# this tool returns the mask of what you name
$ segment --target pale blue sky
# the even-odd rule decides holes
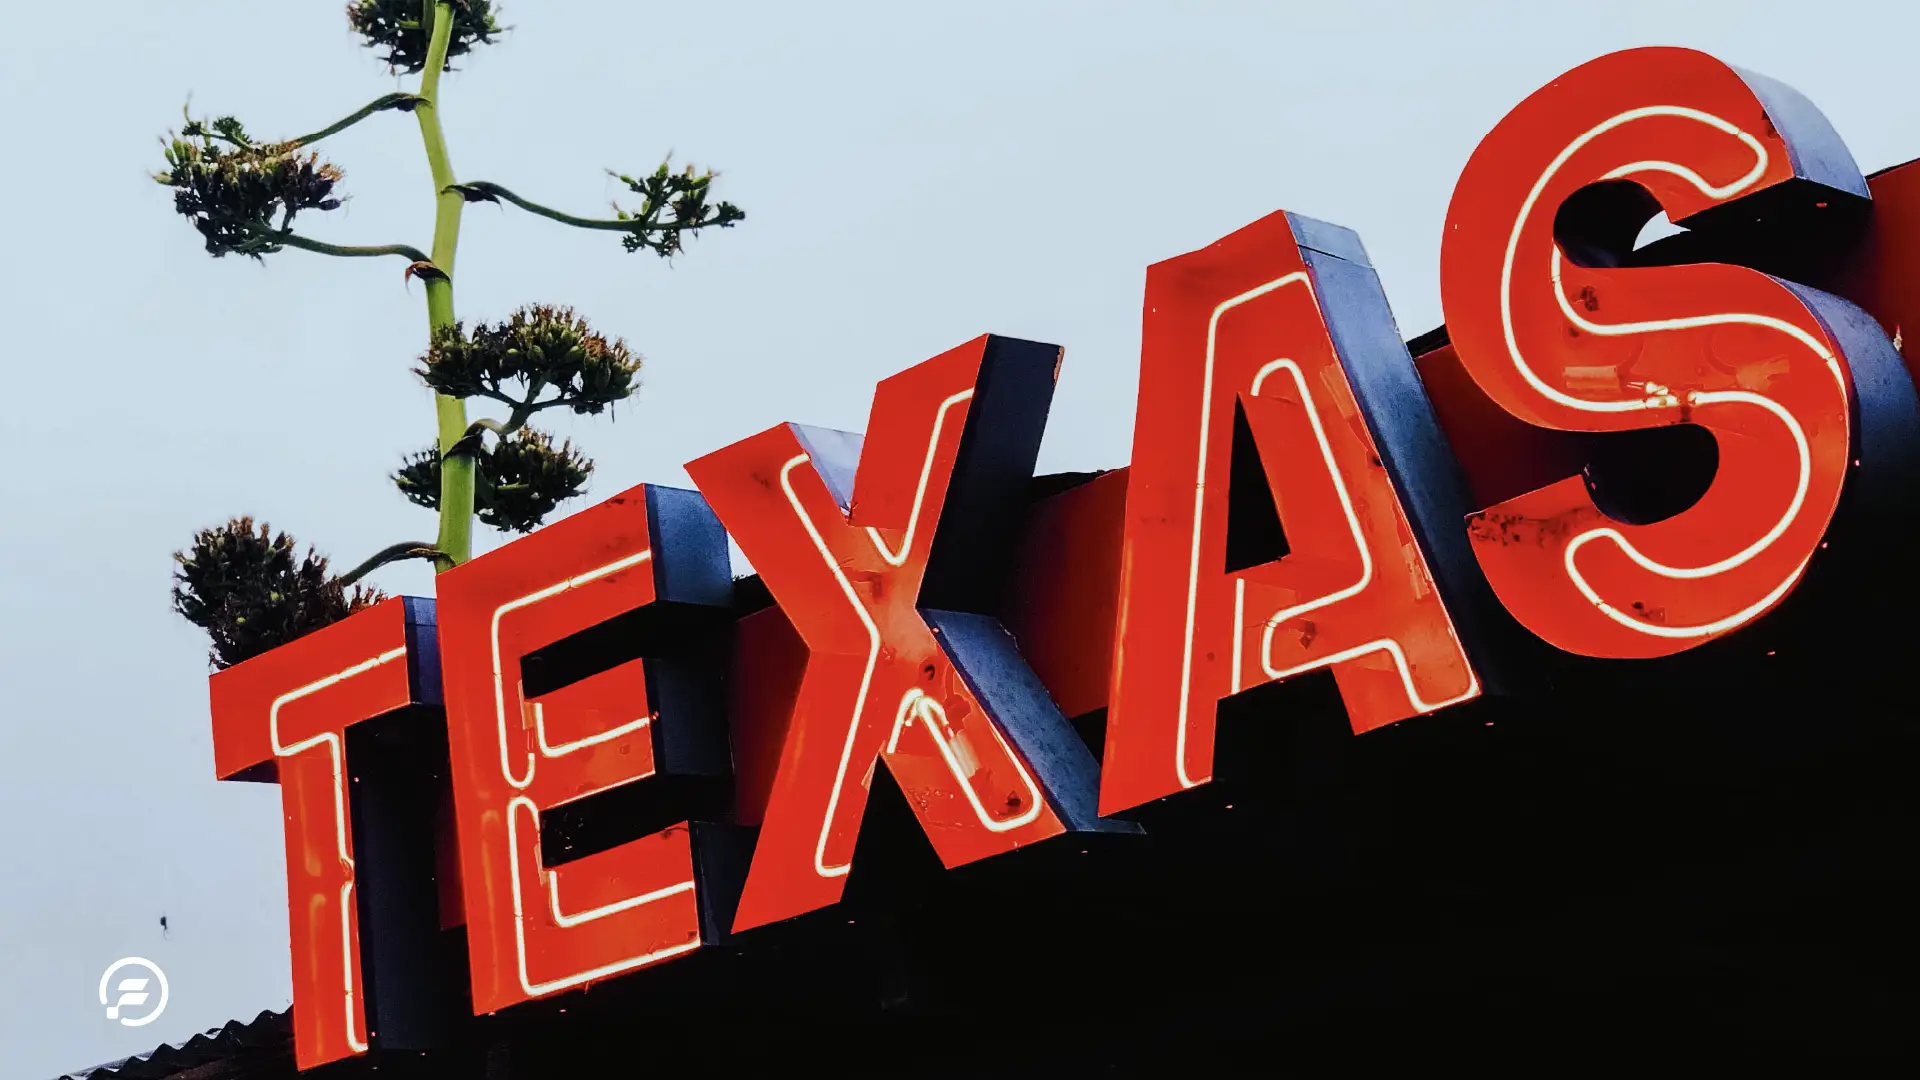
[[[616,420],[565,425],[598,460],[601,495],[644,481],[686,485],[681,463],[782,420],[860,428],[873,381],[987,330],[1063,344],[1067,361],[1041,466],[1051,470],[1118,465],[1128,460],[1143,270],[1282,207],[1346,225],[1363,235],[1407,336],[1438,323],[1438,234],[1454,177],[1478,139],[1514,103],[1563,70],[1615,48],[1687,44],[1794,85],[1826,112],[1867,171],[1920,155],[1920,112],[1911,59],[1920,11],[1908,3],[1523,2],[1506,4],[1065,2],[698,4],[703,27],[646,0],[507,0],[512,33],[447,80],[442,108],[460,178],[496,180],[538,200],[593,213],[615,192],[602,168],[646,169],[666,150],[725,171],[720,190],[749,211],[743,227],[699,240],[675,266],[514,212],[470,209],[458,267],[462,315],[494,318],[529,300],[568,302],[648,355],[641,397]],[[10,398],[0,506],[0,1080],[38,1077],[139,1050],[289,1000],[278,790],[212,779],[202,635],[168,612],[169,555],[198,527],[249,511],[350,563],[393,540],[432,536],[432,521],[389,488],[385,472],[432,435],[431,399],[407,371],[424,338],[420,288],[403,288],[398,261],[347,263],[289,250],[266,264],[211,259],[147,174],[161,164],[156,139],[191,92],[196,111],[238,112],[261,136],[312,130],[397,85],[349,35],[338,0],[9,4],[0,50],[6,165],[0,171],[0,381]],[[431,190],[412,119],[389,114],[325,144],[355,198],[315,233],[338,242],[429,242]],[[132,952],[160,961],[172,978],[173,1003],[158,1024],[130,1030],[106,1022],[92,995],[105,965]],[[425,572],[405,567],[379,577],[389,590],[426,591]]]

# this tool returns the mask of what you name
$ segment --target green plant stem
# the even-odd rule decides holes
[[[463,199],[448,189],[456,183],[439,117],[439,84],[446,62],[453,21],[449,0],[422,0],[423,19],[430,27],[429,48],[415,110],[436,193],[436,214],[431,263],[448,276],[425,280],[430,334],[455,323],[452,282]],[[436,394],[438,438],[442,455],[439,535],[435,547],[441,555],[439,566],[442,571],[472,558],[472,526],[475,501],[475,461],[472,455],[450,453],[465,436],[468,424],[463,400]]]
[[[593,219],[579,217],[532,202],[495,183],[480,181],[457,185],[462,189],[509,202],[531,213],[577,228],[585,229],[628,232],[643,224],[639,219]],[[650,226],[656,229],[673,229],[673,224]]]
[[[421,104],[421,99],[416,95],[404,92],[396,92],[382,97],[335,123],[318,131],[276,144],[275,148],[284,151],[297,149],[316,142],[346,129],[379,112],[391,110],[411,110]]]
[[[503,440],[525,428],[534,414],[547,408],[565,403],[557,398],[533,404],[517,403],[506,421],[497,421],[490,418],[481,418],[473,421],[467,431],[469,438],[483,431],[490,431]]]
[[[414,559],[437,558],[441,555],[432,545],[417,541],[409,541],[391,545],[374,554],[361,564],[339,577],[336,581],[343,587],[351,586],[374,570],[394,562]]]
[[[535,379],[529,387],[525,399],[517,400],[496,392],[482,392],[487,396],[510,406],[509,418],[503,422],[485,418],[474,421],[469,433],[481,429],[490,430],[504,438],[518,431],[529,423],[532,417],[539,412],[566,404],[564,397],[557,397],[539,400],[539,394],[546,388],[544,380]]]
[[[404,244],[384,245],[338,245],[316,240],[288,232],[256,233],[262,239],[287,246],[322,254],[339,257],[360,257],[403,256],[415,262],[429,261],[428,256],[416,248]]]

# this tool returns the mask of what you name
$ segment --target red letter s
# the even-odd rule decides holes
[[[1597,657],[1654,657],[1686,650],[1746,624],[1778,604],[1802,577],[1835,516],[1851,465],[1906,456],[1896,445],[1914,430],[1914,395],[1889,341],[1863,312],[1834,296],[1733,264],[1633,265],[1635,234],[1660,209],[1706,238],[1790,210],[1810,212],[1869,197],[1863,177],[1824,117],[1794,91],[1691,50],[1655,47],[1611,54],[1574,69],[1522,102],[1482,141],[1457,183],[1442,247],[1442,298],[1451,339],[1473,380],[1500,406],[1532,425],[1571,431],[1619,432],[1687,423],[1706,428],[1718,442],[1717,474],[1694,506],[1661,520],[1635,525],[1605,516],[1577,475],[1487,508],[1470,519],[1475,553],[1500,598],[1527,628],[1563,650]]]

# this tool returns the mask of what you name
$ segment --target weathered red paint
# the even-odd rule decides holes
[[[1212,774],[1215,706],[1219,700],[1265,682],[1331,666],[1357,732],[1474,696],[1480,689],[1350,385],[1288,214],[1272,215],[1199,251],[1149,267],[1134,455],[1129,486],[1117,637],[1100,808],[1109,814],[1204,783]],[[1227,567],[1230,479],[1237,415],[1248,425],[1290,549],[1284,556],[1240,569]]]
[[[1064,828],[1023,760],[964,681],[916,607],[980,372],[986,341],[982,337],[880,383],[866,438],[784,424],[690,463],[689,472],[796,628],[808,652],[734,927],[743,930],[836,903],[842,893],[876,761],[884,760],[947,866],[959,865],[1059,834]],[[964,776],[954,760],[973,763]]]
[[[1719,444],[1718,473],[1696,505],[1662,521],[1635,525],[1605,517],[1580,478],[1570,477],[1487,508],[1471,521],[1476,554],[1503,603],[1532,631],[1566,651],[1601,657],[1652,657],[1689,649],[1752,621],[1779,602],[1801,577],[1835,511],[1854,450],[1847,350],[1810,295],[1753,270],[1722,264],[1621,268],[1607,264],[1632,239],[1600,209],[1562,209],[1577,192],[1601,182],[1660,208],[1677,222],[1749,199],[1794,194],[1783,185],[1799,183],[1816,198],[1843,198],[1860,177],[1808,177],[1800,163],[1825,125],[1781,110],[1779,93],[1706,55],[1685,49],[1643,49],[1613,54],[1570,71],[1517,106],[1479,145],[1456,185],[1442,247],[1442,296],[1452,341],[1468,371],[1494,402],[1531,425],[1573,431],[1613,432],[1688,422],[1707,428]],[[1761,93],[1776,93],[1772,113]]]
[[[1920,331],[1920,160],[1887,169],[1867,178],[1873,201],[1872,223],[1858,249],[1845,261],[1833,289],[1874,316],[1898,350],[1910,375],[1920,382],[1920,343],[1908,339]]]
[[[614,787],[644,780],[655,773],[653,722],[643,660],[634,660],[538,697],[526,697],[521,676],[522,657],[587,628],[654,603],[660,539],[649,528],[645,488],[637,487],[437,577],[447,716],[475,1011],[483,1014],[696,950],[701,942],[688,827],[683,823],[554,869],[541,855],[541,811]]]
[[[1129,470],[1122,467],[1037,501],[1032,508],[1018,553],[1004,621],[1026,660],[1067,717],[1079,717],[1107,706],[1119,591],[1121,553]]]

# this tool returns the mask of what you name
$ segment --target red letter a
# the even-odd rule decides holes
[[[1108,814],[1205,783],[1212,773],[1216,702],[1249,687],[1330,666],[1358,732],[1475,697],[1481,688],[1448,608],[1472,607],[1482,592],[1456,515],[1466,504],[1454,466],[1357,236],[1338,227],[1278,212],[1206,248],[1149,268],[1139,402],[1126,521],[1116,648],[1100,806]],[[1244,552],[1229,533],[1232,511],[1270,500],[1284,534]]]

